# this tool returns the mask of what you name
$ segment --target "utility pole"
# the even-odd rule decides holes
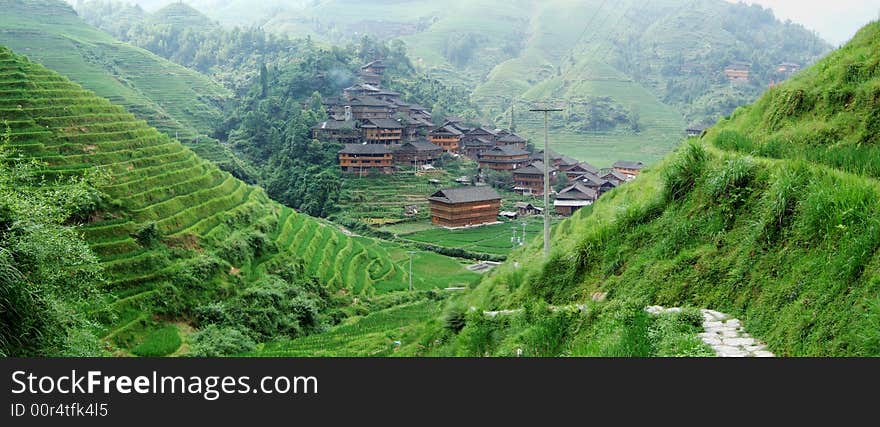
[[[523,221],[522,224],[523,228],[521,240],[520,244],[521,246],[525,244],[526,238],[526,231],[527,221]]]
[[[529,110],[533,112],[544,112],[544,150],[543,154],[544,172],[544,213],[544,256],[549,259],[550,251],[550,222],[549,191],[550,170],[549,163],[549,136],[548,132],[549,113],[563,111],[562,109],[556,108],[535,108]]]

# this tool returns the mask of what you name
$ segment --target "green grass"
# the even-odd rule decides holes
[[[464,249],[470,252],[498,255],[506,255],[520,246],[514,247],[511,241],[515,227],[517,237],[522,237],[523,228],[522,222],[526,222],[526,239],[530,241],[540,236],[543,229],[543,217],[528,217],[524,220],[512,221],[506,221],[502,223],[472,228],[452,230],[439,227],[400,236],[404,239],[442,247]]]
[[[145,357],[158,357],[167,356],[175,352],[181,346],[182,342],[178,329],[175,325],[167,325],[149,333],[142,342],[132,349],[132,353],[138,356]]]

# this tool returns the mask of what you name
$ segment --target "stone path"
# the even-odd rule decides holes
[[[732,318],[728,315],[712,310],[702,309],[704,332],[699,334],[702,341],[711,347],[719,357],[774,357],[774,354],[768,351],[766,345],[750,336],[743,328],[740,320]],[[647,313],[656,314],[667,312],[677,312],[682,309],[676,307],[666,308],[659,306],[651,306],[646,308]]]

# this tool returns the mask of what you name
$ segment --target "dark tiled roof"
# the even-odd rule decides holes
[[[359,91],[370,92],[379,92],[382,90],[374,86],[365,83],[361,83],[347,88],[343,91],[350,92],[355,92]]]
[[[354,106],[360,106],[383,107],[392,107],[393,105],[388,102],[374,97],[368,96],[360,96],[352,99],[347,105]]]
[[[607,180],[610,178],[608,177],[616,179],[620,181],[624,181],[628,178],[622,174],[619,173],[614,171],[612,171],[599,176],[602,178]]]
[[[613,168],[631,169],[640,170],[646,166],[641,162],[623,161],[619,161],[613,164]]]
[[[525,143],[526,141],[525,139],[515,134],[511,133],[506,133],[506,134],[499,138],[498,141],[504,143]]]
[[[481,152],[480,156],[484,155],[503,156],[519,156],[528,155],[528,152],[515,146],[497,146],[491,149]]]
[[[382,155],[391,153],[391,150],[383,144],[346,144],[344,148],[338,152],[342,154]]]
[[[337,120],[331,120],[319,123],[311,129],[318,130],[335,130],[350,129],[352,130],[356,128],[356,122],[352,120],[351,121]]]
[[[580,183],[576,183],[560,191],[557,196],[557,200],[596,200],[598,197],[598,193],[594,189],[587,187]]]
[[[433,134],[449,134],[457,136],[462,135],[462,132],[460,131],[456,128],[452,126],[448,125],[445,125],[431,132]]]
[[[438,151],[442,151],[442,148],[428,141],[420,140],[418,141],[412,141],[406,142],[400,145],[396,150],[396,152],[423,152]]]
[[[362,127],[368,128],[373,127],[384,129],[402,129],[404,126],[397,121],[392,119],[373,118],[364,120]]]
[[[587,172],[579,176],[580,181],[590,185],[600,186],[606,183],[607,181],[592,173]]]
[[[440,190],[432,195],[428,200],[454,204],[496,200],[501,200],[500,196],[493,188],[486,186],[476,187],[478,186],[469,186]]]
[[[545,166],[543,162],[537,161],[533,161],[531,164],[523,168],[518,169],[514,170],[513,174],[522,174],[541,175],[545,173]]]

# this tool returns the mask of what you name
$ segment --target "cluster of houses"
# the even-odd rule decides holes
[[[392,174],[402,167],[429,169],[444,153],[471,158],[478,163],[481,175],[490,170],[513,175],[513,191],[522,195],[543,196],[545,171],[549,174],[551,187],[564,176],[568,186],[557,193],[554,205],[557,214],[570,215],[582,207],[592,204],[604,193],[634,178],[644,166],[641,162],[617,162],[612,168],[603,169],[548,151],[548,164],[544,163],[544,151],[528,152],[526,139],[509,130],[469,126],[459,117],[446,117],[439,127],[433,123],[431,113],[423,107],[401,101],[401,94],[381,88],[386,67],[380,59],[363,66],[360,71],[360,83],[343,90],[342,97],[325,99],[324,104],[330,119],[312,127],[312,138],[342,143],[345,147],[338,152],[339,167],[345,172],[363,176],[372,173]],[[441,190],[429,197],[433,224],[455,228],[497,222],[502,198],[487,184]],[[526,215],[539,212],[540,208],[526,203],[517,206],[518,214]]]
[[[731,83],[748,83],[750,80],[752,64],[746,62],[736,61],[729,64],[724,70],[724,74]],[[784,62],[777,65],[775,69],[775,73],[778,79],[782,80],[789,77],[802,68],[799,64],[788,62]],[[774,80],[770,86],[776,85],[778,81]]]
[[[543,209],[526,202],[516,203],[516,212],[500,212],[502,198],[492,187],[484,186],[468,186],[439,190],[428,198],[430,204],[432,223],[436,225],[451,228],[456,228],[483,225],[497,222],[499,216],[524,216],[543,213]],[[564,156],[553,155],[552,173],[557,174],[564,173],[571,184],[556,194],[554,204],[555,211],[558,215],[569,216],[578,210],[593,203],[606,192],[636,177],[646,165],[639,162],[617,162],[612,169],[597,169],[584,162],[575,162],[573,167],[562,169]],[[525,168],[532,176],[540,175],[543,181],[543,162],[534,162]]]

